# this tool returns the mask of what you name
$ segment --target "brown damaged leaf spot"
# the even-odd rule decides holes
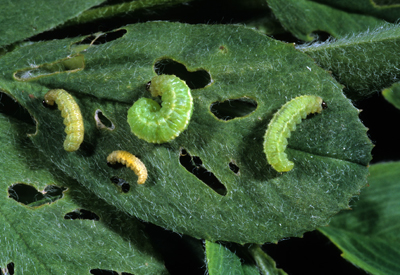
[[[74,55],[76,56],[69,57],[50,63],[40,64],[42,65],[31,64],[31,67],[23,69],[16,71],[13,75],[14,79],[21,81],[30,81],[35,80],[39,78],[49,76],[60,73],[70,73],[77,72],[83,70],[85,65],[84,62],[84,55]]]

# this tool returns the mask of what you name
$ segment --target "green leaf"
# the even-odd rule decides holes
[[[343,37],[347,35],[360,32],[384,23],[384,21],[370,16],[342,11],[325,5],[305,0],[267,0],[270,7],[279,20],[283,27],[293,34],[296,37],[305,41],[311,41],[315,38],[311,34],[316,31],[324,31],[337,38]]]
[[[359,0],[355,1],[341,0],[334,0],[336,1],[328,0],[314,0],[312,1],[323,3],[339,9],[346,10],[351,12],[363,14],[368,14],[380,18],[384,19],[390,22],[396,22],[400,16],[400,6],[398,1],[383,0]]]
[[[388,101],[392,104],[397,108],[400,109],[400,83],[395,83],[390,87],[382,91],[382,94],[385,98]]]
[[[0,47],[11,44],[18,41],[23,40],[32,36],[53,28],[74,17],[83,11],[88,9],[103,2],[105,0],[85,0],[81,1],[71,0],[62,1],[42,0],[29,1],[20,0],[16,1],[0,1]]]
[[[4,77],[0,87],[15,98],[37,120],[38,130],[31,140],[56,166],[107,202],[131,215],[177,232],[208,240],[223,240],[241,243],[257,243],[274,242],[287,236],[300,236],[305,232],[326,224],[332,215],[347,207],[350,198],[365,186],[372,145],[366,135],[366,129],[358,119],[358,111],[342,93],[340,86],[326,71],[316,66],[310,57],[294,49],[293,45],[279,42],[244,27],[224,25],[192,25],[163,22],[151,22],[123,27],[126,32],[122,37],[104,44],[87,46],[85,50],[76,53],[76,44],[85,37],[36,43],[16,50],[2,57],[0,71]],[[127,120],[127,111],[135,101],[142,97],[150,97],[145,85],[156,75],[155,70],[159,73],[172,73],[185,80],[192,91],[194,110],[188,128],[170,143],[158,145],[137,138],[130,130]],[[291,98],[305,94],[321,96],[328,106],[322,113],[304,120],[291,135],[287,151],[288,157],[296,163],[289,173],[278,173],[268,165],[263,149],[263,138],[268,124],[274,113]],[[71,93],[80,107],[84,119],[85,137],[81,149],[74,153],[64,151],[65,128],[59,111],[42,106],[43,95],[51,88],[61,88]],[[139,157],[146,166],[149,176],[145,184],[136,186],[137,176],[128,168],[113,169],[107,166],[106,158],[113,150],[125,150]],[[216,117],[209,109],[216,103],[232,100],[249,98],[256,102],[257,108],[249,114],[226,121]],[[131,184],[130,192],[124,194],[110,179],[115,176]],[[100,123],[95,117],[99,111],[114,127],[96,127]],[[185,168],[184,157],[198,163],[196,168]],[[218,187],[209,186],[203,176],[211,177]],[[62,64],[71,57],[77,59],[67,66]],[[235,172],[230,169],[234,164],[239,170]],[[198,177],[193,173],[204,168]]]
[[[397,44],[400,39],[400,26],[392,24],[385,24],[375,29],[355,35],[343,38],[337,40],[297,47],[298,49],[314,58],[319,65],[327,70],[331,71],[334,77],[342,84],[346,87],[345,92],[347,96],[354,100],[364,98],[391,85],[399,79],[400,75],[398,65],[400,61]]]
[[[281,269],[276,268],[276,264],[274,260],[267,254],[263,251],[259,245],[249,245],[249,250],[251,254],[256,262],[261,274],[264,275],[283,275],[288,274],[285,272]]]
[[[206,241],[205,243],[207,267],[210,275],[219,274],[232,274],[255,275],[283,275],[287,274],[283,270],[277,269],[275,261],[262,250],[259,245],[252,244],[243,246],[230,243],[223,244]]]
[[[168,274],[163,263],[154,252],[141,223],[111,206],[63,174],[51,164],[47,158],[40,154],[26,135],[26,130],[32,127],[0,113],[0,140],[2,147],[0,154],[0,187],[1,192],[0,207],[0,242],[1,246],[0,255],[0,268],[5,268],[8,264],[13,263],[15,274],[87,274],[93,269],[109,270],[139,274]],[[57,201],[48,200],[27,205],[17,201],[23,199],[15,196],[17,186],[25,186],[25,190],[30,189],[39,190],[39,194],[49,192],[59,186],[67,187],[68,191],[64,191]],[[87,219],[69,219],[64,217],[69,213],[79,213],[80,209],[91,211],[100,217],[99,221]]]
[[[244,275],[240,258],[233,252],[223,245],[218,243],[215,243],[208,241],[205,242],[206,253],[206,257],[208,272],[211,275],[227,274],[231,274]],[[259,274],[258,272],[252,274]]]
[[[369,187],[364,190],[359,200],[353,208],[355,210],[343,212],[333,218],[329,227],[323,227],[318,229],[324,234],[343,251],[343,257],[363,269],[373,274],[400,274],[400,250],[399,246],[400,236],[400,201],[400,162],[391,162],[389,163],[375,164],[370,167]]]

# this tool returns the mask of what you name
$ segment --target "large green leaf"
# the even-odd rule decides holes
[[[369,187],[365,189],[352,211],[343,212],[333,218],[329,227],[323,227],[318,229],[324,234],[343,251],[343,257],[358,266],[373,274],[400,274],[400,233],[399,229],[400,225],[400,162],[391,162],[389,163],[375,164],[370,167]]]
[[[385,24],[377,28],[366,32],[335,40],[322,43],[317,43],[298,47],[298,49],[309,55],[316,60],[317,64],[330,71],[337,79],[341,83],[346,87],[345,92],[347,96],[353,99],[359,99],[364,98],[391,85],[392,83],[397,82],[400,76],[399,70],[400,60],[398,53],[398,45],[400,38],[400,26],[392,24]]]
[[[339,38],[355,33],[358,33],[381,24],[385,21],[370,16],[346,12],[321,4],[306,0],[267,0],[267,1],[273,12],[277,17],[284,28],[291,32],[296,37],[305,41],[310,41],[316,38],[310,34],[317,31],[325,31],[334,37]]]
[[[15,274],[89,274],[90,270],[98,269],[139,274],[163,274],[167,273],[163,263],[154,252],[148,238],[144,232],[142,224],[99,199],[74,181],[59,173],[52,163],[39,152],[26,135],[26,130],[33,127],[10,118],[0,113],[0,141],[2,145],[0,152],[0,242],[1,246],[0,255],[0,268],[5,268],[8,264],[13,263]],[[20,196],[15,196],[17,185],[38,190],[37,197],[60,186],[67,187],[61,198],[53,202],[49,200],[45,203],[38,201],[27,205],[15,200],[24,201]],[[70,219],[64,217],[69,213],[78,213],[82,208],[93,212],[101,219],[97,221],[88,219]]]
[[[367,167],[372,146],[366,135],[366,129],[358,119],[358,112],[342,93],[340,86],[328,73],[315,65],[313,60],[290,45],[273,40],[245,27],[227,26],[190,25],[164,22],[152,22],[124,27],[127,33],[123,37],[105,44],[76,47],[77,38],[65,40],[43,42],[23,47],[2,57],[1,69],[3,80],[0,86],[28,109],[38,123],[38,131],[31,139],[60,169],[108,202],[132,215],[174,231],[209,240],[262,243],[276,241],[287,236],[300,236],[305,232],[327,223],[332,215],[347,207],[349,199],[366,184]],[[145,85],[155,74],[154,64],[164,64],[169,71],[168,62],[182,63],[189,72],[170,70],[185,80],[191,88],[195,107],[188,129],[172,142],[160,145],[148,143],[132,134],[126,119],[128,109],[139,97],[149,97]],[[304,120],[289,140],[288,155],[295,163],[294,169],[287,173],[277,173],[268,164],[262,148],[264,133],[273,114],[290,99],[303,94],[320,95],[329,107],[321,113]],[[62,145],[65,135],[59,111],[43,107],[42,100],[49,88],[63,88],[74,95],[82,111],[85,127],[85,139],[80,150],[74,153],[65,152]],[[137,176],[128,168],[115,170],[107,166],[106,158],[113,150],[126,150],[138,156],[147,167],[150,176],[144,185],[136,186]],[[248,115],[225,121],[218,118],[209,110],[216,102],[241,99],[245,105],[250,98],[258,107]],[[226,194],[212,188],[185,168],[179,161],[183,149],[193,157],[199,157],[207,175],[212,173],[225,189]],[[99,110],[115,125],[115,129],[96,128],[95,111]],[[124,195],[110,180],[115,175],[131,184],[131,190]],[[240,170],[232,171],[231,166],[235,166]],[[87,48],[76,54],[80,47]]]
[[[70,0],[63,1],[41,0],[30,1],[20,0],[15,1],[0,1],[0,47],[28,38],[34,35],[53,28],[74,17],[83,11],[88,9],[103,2],[105,0],[86,0],[82,1]]]

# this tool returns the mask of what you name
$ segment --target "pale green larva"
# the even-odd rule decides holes
[[[54,101],[57,105],[59,110],[61,110],[61,114],[64,119],[64,125],[66,125],[65,131],[67,134],[64,144],[64,149],[69,152],[72,152],[78,150],[84,138],[84,125],[83,120],[80,109],[78,105],[74,99],[69,93],[62,89],[54,89],[45,94],[44,99],[46,104],[50,105],[50,106],[54,105]]]
[[[291,131],[296,130],[296,124],[300,124],[301,120],[306,118],[308,114],[315,113],[320,113],[326,106],[321,97],[309,95],[304,95],[293,99],[282,106],[274,115],[267,128],[264,138],[264,151],[266,155],[268,163],[278,172],[285,172],[289,171],[294,167],[294,163],[288,160],[286,153],[284,152],[288,143],[287,139],[291,136]]]
[[[154,100],[147,98],[142,98],[135,102],[128,112],[127,120],[133,133],[139,138],[151,143],[163,143],[168,142],[174,139],[183,131],[187,128],[193,111],[193,99],[189,88],[183,80],[173,75],[158,75],[153,78],[149,86],[152,97],[161,96],[162,101],[161,106]]]

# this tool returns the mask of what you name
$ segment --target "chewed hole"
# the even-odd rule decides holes
[[[30,114],[28,110],[21,105],[15,100],[7,94],[2,92],[0,92],[0,113],[4,113],[5,115],[12,116],[12,117],[29,124],[30,125],[35,126],[36,124],[34,120]],[[35,127],[31,127],[30,132],[35,132]],[[33,101],[35,97],[32,95],[28,95]]]
[[[40,206],[44,204],[49,204],[63,197],[63,193],[67,188],[50,185],[46,186],[43,191],[39,191],[34,187],[23,183],[19,183],[13,185],[8,188],[9,198],[11,198],[18,202],[31,207],[36,207]]]
[[[111,270],[95,269],[91,269],[90,272],[90,274],[99,275],[118,275],[118,272],[113,271]]]
[[[163,59],[155,62],[154,68],[155,72],[159,75],[164,74],[170,75],[174,75],[185,81],[190,89],[196,89],[203,88],[208,85],[212,82],[210,74],[206,70],[200,69],[193,72],[188,71],[186,67],[182,64],[178,62],[171,59]]]
[[[128,183],[123,179],[116,176],[114,176],[110,178],[111,182],[115,184],[116,185],[121,188],[121,191],[125,193],[129,192],[130,188],[130,184]]]
[[[100,219],[99,216],[92,212],[84,209],[77,209],[73,211],[68,213],[64,216],[64,219],[71,219],[69,220],[82,219],[98,221]]]
[[[181,165],[188,171],[194,175],[217,193],[223,196],[225,196],[227,193],[226,187],[216,178],[214,174],[206,169],[202,164],[201,159],[197,156],[191,156],[185,149],[181,149],[179,160]]]
[[[226,100],[222,102],[216,102],[212,103],[210,107],[210,111],[219,119],[227,121],[231,120],[235,118],[247,116],[251,113],[256,110],[257,106],[257,102],[255,100],[245,97],[241,97],[243,98]]]
[[[230,170],[236,174],[238,175],[239,173],[239,168],[234,162],[230,162],[229,165]]]
[[[76,55],[74,56],[65,58],[51,63],[47,63],[38,65],[32,64],[30,68],[27,68],[19,70],[14,73],[14,78],[19,81],[28,81],[38,79],[38,78],[52,75],[60,73],[70,73],[79,71],[84,69],[84,55]]]
[[[15,263],[11,262],[7,264],[5,268],[0,267],[0,275],[13,275],[14,273],[14,264]]]
[[[96,122],[96,127],[99,129],[104,129],[113,130],[115,129],[115,125],[106,117],[100,109],[99,109],[95,111],[95,115],[94,118]]]
[[[77,45],[87,44],[94,45],[99,45],[107,43],[120,38],[124,36],[127,32],[125,29],[121,29],[119,30],[118,30],[106,33],[100,33],[88,36],[83,40],[78,43],[74,44]]]

